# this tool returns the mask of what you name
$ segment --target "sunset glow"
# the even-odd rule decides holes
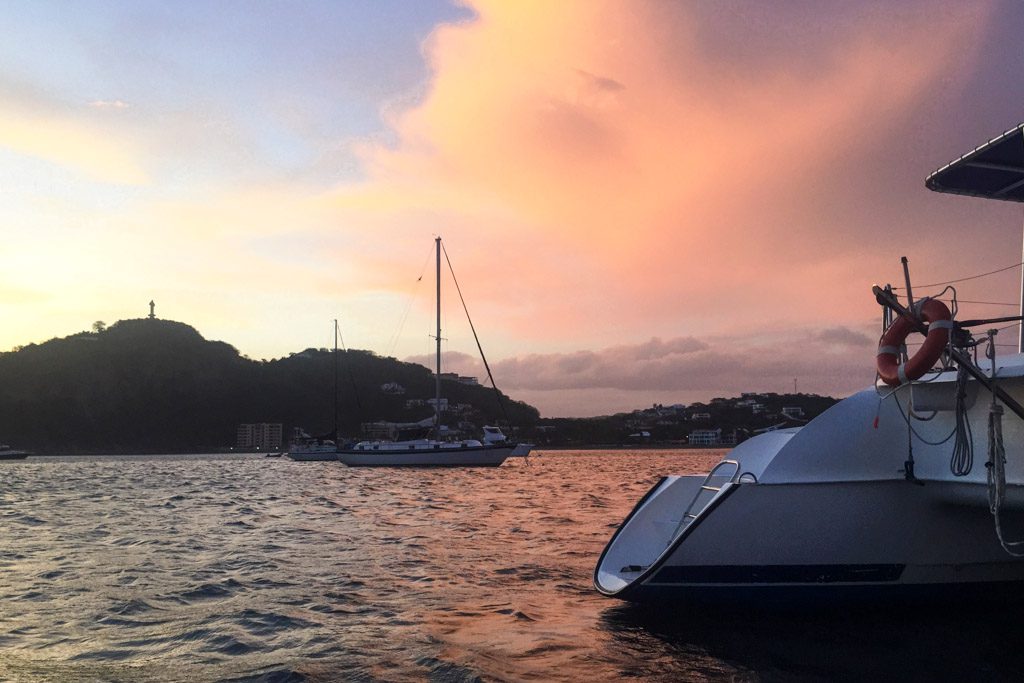
[[[1015,86],[1024,61],[1018,38],[1024,9],[1010,3],[877,3],[835,8],[799,3],[775,10],[755,2],[471,2],[284,4],[274,9],[243,3],[177,6],[153,3],[19,4],[6,8],[0,59],[0,351],[88,329],[94,321],[144,317],[153,298],[158,316],[181,321],[253,358],[273,358],[332,343],[331,319],[338,318],[346,345],[404,359],[428,356],[433,271],[427,260],[435,235],[442,235],[500,388],[551,416],[589,415],[759,391],[845,394],[872,383],[880,312],[869,291],[873,282],[901,282],[900,255],[909,256],[915,281],[927,284],[972,275],[1020,262],[1022,213],[1019,206],[934,194],[923,187],[929,172],[1024,119]],[[962,308],[963,316],[1012,315],[1020,291],[1019,269],[961,285]],[[446,283],[446,362],[452,371],[483,374],[452,286]]]

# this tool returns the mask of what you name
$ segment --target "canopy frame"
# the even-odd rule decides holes
[[[925,181],[926,187],[934,191],[1008,201],[1024,202],[1024,122],[1008,130],[932,173]]]

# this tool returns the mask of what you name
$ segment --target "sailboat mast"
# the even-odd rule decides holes
[[[1018,353],[1024,353],[1024,320],[1023,318],[1019,328],[1018,345]],[[1020,301],[1020,314],[1024,319],[1024,269],[1022,269],[1021,278],[1021,287],[1020,292],[1021,296]],[[1022,252],[1024,252],[1024,246],[1022,246]]]
[[[338,343],[339,331],[337,318],[334,321],[334,348],[333,359],[334,381],[334,419],[333,438],[336,444],[338,439]]]
[[[441,238],[437,236],[435,240],[436,246],[436,362],[435,385],[435,437],[440,438],[441,390]]]

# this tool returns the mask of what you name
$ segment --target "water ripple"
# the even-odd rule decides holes
[[[601,597],[591,588],[591,571],[606,540],[635,502],[662,474],[703,472],[718,454],[688,451],[661,453],[548,454],[528,465],[516,460],[494,470],[350,470],[336,463],[307,463],[239,457],[33,458],[3,467],[5,485],[0,494],[0,605],[0,681],[412,681],[743,680],[958,677],[1012,680],[1024,657],[1018,646],[1024,627],[997,629],[986,622],[915,621],[902,630],[890,624],[807,624],[675,614],[667,622]],[[968,651],[935,634],[949,631],[972,643]]]

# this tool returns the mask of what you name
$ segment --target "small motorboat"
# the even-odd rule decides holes
[[[887,287],[872,290],[883,309],[883,334],[876,357],[877,385],[846,398],[804,426],[762,434],[740,444],[705,476],[665,476],[645,495],[617,529],[596,565],[593,584],[602,594],[632,601],[680,600],[751,605],[912,600],[951,602],[1024,598],[1024,406],[1024,353],[996,358],[995,326],[1022,319],[955,320],[956,294],[952,288],[915,300],[905,259],[905,304]],[[1024,202],[1024,124],[933,173],[926,183],[933,190]],[[916,331],[926,335],[921,347],[908,355],[904,341]]]
[[[27,458],[31,453],[25,450],[17,450],[6,444],[0,444],[0,460],[18,460]]]

